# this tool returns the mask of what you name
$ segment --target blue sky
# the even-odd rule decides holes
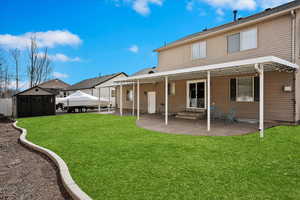
[[[161,0],[0,0],[0,48],[6,49],[19,47],[26,56],[25,48],[30,34],[34,33],[38,35],[39,42],[42,47],[48,47],[54,70],[53,76],[57,77],[71,84],[87,78],[95,77],[101,74],[109,74],[122,71],[130,74],[142,68],[156,66],[157,62],[157,55],[151,51],[161,46],[166,42],[170,42],[190,34],[228,22],[232,20],[232,9],[238,9],[240,18],[261,11],[266,8],[285,3],[291,0]],[[23,62],[22,81],[26,83],[25,68],[25,63]]]

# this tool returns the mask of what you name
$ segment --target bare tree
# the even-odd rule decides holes
[[[32,36],[30,46],[28,50],[29,62],[27,68],[27,72],[29,80],[30,86],[31,87],[35,86],[44,81],[48,80],[51,76],[52,70],[51,62],[48,55],[48,49],[46,48],[41,52],[37,44],[36,38]]]
[[[13,59],[15,65],[16,75],[16,91],[20,90],[19,89],[19,71],[20,55],[20,50],[16,48],[17,49],[10,50],[10,53]]]

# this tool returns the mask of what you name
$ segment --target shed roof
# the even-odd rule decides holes
[[[37,88],[46,92],[50,94],[48,95],[56,95],[56,94],[53,90],[45,88],[43,88],[39,86],[35,86],[30,88],[29,88],[25,90],[15,94],[14,96],[17,96],[29,91],[34,89],[38,89]]]

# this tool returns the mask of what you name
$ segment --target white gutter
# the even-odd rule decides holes
[[[176,42],[176,41],[164,47],[161,47],[154,50],[153,51],[157,52],[171,48],[184,44],[198,40],[214,35],[229,31],[235,29],[250,25],[255,23],[270,19],[276,17],[281,16],[299,8],[300,8],[300,6],[296,6],[296,7],[291,8],[283,11],[268,15],[268,16],[263,17],[253,20],[239,24],[230,26],[230,27],[222,29],[205,34],[197,36],[194,37],[189,39],[185,39],[181,41]]]
[[[292,35],[291,37],[292,41],[292,62],[295,63],[295,35],[296,37],[295,30],[296,30],[295,25],[296,25],[295,20],[297,19],[295,19],[296,17],[295,10],[293,10],[291,11],[292,23],[291,31]]]
[[[229,62],[217,64],[208,65],[204,66],[199,66],[181,69],[176,70],[159,72],[151,74],[147,74],[134,76],[121,78],[114,82],[116,83],[126,81],[132,81],[149,78],[155,78],[174,75],[182,74],[186,73],[199,72],[204,71],[221,69],[234,67],[238,66],[253,65],[259,63],[261,64],[266,63],[275,63],[287,66],[294,69],[299,69],[298,65],[282,59],[274,56],[269,56],[265,57],[261,57],[236,61]]]

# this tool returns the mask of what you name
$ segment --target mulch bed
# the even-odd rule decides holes
[[[50,159],[43,154],[30,150],[19,143],[20,132],[13,128],[10,120],[0,120],[0,200],[13,200],[17,199],[28,200],[49,200],[53,200],[72,199],[63,187],[58,173],[58,169]]]

